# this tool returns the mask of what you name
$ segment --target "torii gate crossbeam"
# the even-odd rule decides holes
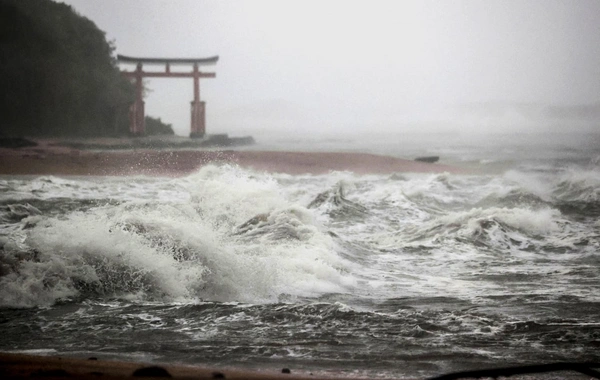
[[[136,70],[132,72],[122,71],[123,75],[129,78],[135,79],[136,91],[136,99],[130,108],[130,134],[137,136],[141,136],[145,134],[145,114],[143,96],[143,87],[142,82],[143,78],[194,78],[194,99],[191,103],[191,128],[190,137],[203,137],[206,131],[205,118],[205,101],[200,101],[199,78],[215,78],[217,74],[200,72],[198,68],[201,65],[207,65],[216,64],[219,58],[218,56],[197,59],[189,58],[137,58],[120,55],[117,55],[117,61],[125,63],[137,63]],[[150,64],[165,64],[165,72],[149,72],[143,71],[143,63]],[[190,72],[170,72],[170,65],[193,65],[193,70]]]

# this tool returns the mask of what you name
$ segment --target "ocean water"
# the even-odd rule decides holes
[[[472,175],[422,174],[357,175],[350,172],[333,172],[326,175],[292,175],[257,172],[230,165],[209,165],[184,178],[126,177],[0,176],[0,351],[259,369],[291,368],[292,373],[374,377],[426,377],[453,371],[511,365],[600,360],[600,139],[591,135],[501,135],[476,137],[400,135],[320,139],[264,136],[253,149],[361,151],[413,158],[420,155],[440,155],[441,161],[472,169]]]

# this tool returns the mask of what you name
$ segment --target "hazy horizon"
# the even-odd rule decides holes
[[[600,36],[595,29],[600,13],[600,1],[528,1],[458,1],[340,2],[293,1],[215,2],[182,0],[174,1],[104,1],[66,0],[77,12],[90,19],[115,42],[116,53],[133,56],[186,57],[221,56],[217,65],[200,68],[207,72],[216,72],[217,78],[201,80],[201,99],[207,102],[207,132],[236,134],[262,130],[285,131],[291,133],[348,133],[364,131],[409,131],[448,132],[466,130],[473,132],[522,131],[596,131],[600,120]],[[146,100],[146,113],[171,124],[179,135],[189,134],[189,102],[192,98],[192,80],[153,79],[148,81],[150,93]],[[162,70],[161,66],[151,66],[147,70]]]

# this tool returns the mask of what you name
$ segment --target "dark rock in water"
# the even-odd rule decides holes
[[[415,158],[415,161],[430,163],[434,163],[438,161],[440,157],[438,156],[425,156],[423,157],[419,157]]]
[[[36,146],[39,145],[35,142],[24,138],[18,137],[0,137],[0,147],[10,148],[14,148],[17,149],[19,148]]]
[[[224,373],[219,372],[213,372],[212,374],[212,378],[219,379],[223,379],[227,377],[223,374]]]
[[[161,367],[157,366],[149,366],[151,367],[146,367],[140,368],[134,371],[132,375],[132,377],[165,377],[170,378],[172,377],[170,373],[165,369]]]
[[[286,374],[290,374],[291,372],[289,368],[283,368],[282,371],[282,373]]]

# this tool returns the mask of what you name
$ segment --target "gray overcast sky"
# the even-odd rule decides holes
[[[415,1],[295,1],[107,0],[66,0],[81,14],[92,20],[115,41],[118,54],[135,56],[194,57],[220,56],[219,64],[201,69],[217,72],[217,78],[201,80],[201,98],[207,102],[208,133],[250,133],[257,130],[333,131],[378,128],[405,128],[415,121],[436,121],[448,117],[447,106],[475,103],[591,104],[600,101],[600,0]],[[189,134],[189,102],[192,98],[192,80],[154,79],[148,83],[152,91],[146,100],[146,112],[173,124],[179,134]]]

